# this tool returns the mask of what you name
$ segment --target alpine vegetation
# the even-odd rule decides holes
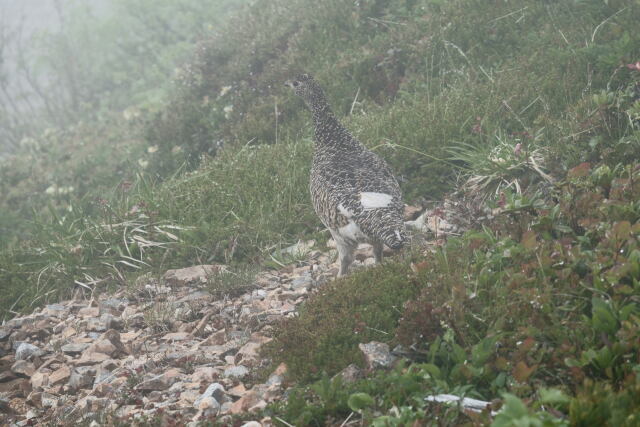
[[[376,263],[381,262],[384,244],[393,249],[400,249],[407,239],[403,219],[403,202],[400,188],[389,166],[385,161],[362,145],[338,120],[333,113],[319,84],[309,74],[303,74],[285,84],[301,97],[312,112],[315,128],[315,148],[310,177],[310,190],[314,208],[323,223],[330,231],[337,244],[340,261],[339,277],[346,274],[351,263],[359,242],[367,242],[373,245]]]

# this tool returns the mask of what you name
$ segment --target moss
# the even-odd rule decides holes
[[[362,365],[363,359],[357,344],[372,341],[390,342],[393,338],[404,301],[416,295],[417,288],[407,261],[391,260],[382,265],[353,273],[342,279],[330,282],[322,286],[301,308],[297,317],[288,320],[279,328],[275,338],[268,351],[271,356],[286,363],[293,379],[307,381],[317,378],[324,372],[332,375],[353,362]]]

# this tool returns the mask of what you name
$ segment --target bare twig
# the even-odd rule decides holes
[[[514,11],[502,16],[493,19],[489,21],[489,23],[496,22],[503,19],[516,14],[520,12],[524,12],[527,8],[528,10],[528,6],[527,6]]]
[[[368,19],[377,23],[384,24],[400,25],[404,25],[406,26],[408,24],[404,23],[396,22],[387,20],[370,17],[368,17]]]
[[[356,93],[355,97],[353,101],[350,109],[349,114],[350,115],[352,114],[355,106],[356,105],[360,90],[360,87],[358,87],[358,89]]]
[[[354,414],[354,412],[351,412],[349,415],[344,421],[341,425],[340,427],[344,427]]]
[[[595,39],[596,34],[601,27],[611,19],[626,10],[629,7],[624,7],[618,11],[601,22],[594,30],[592,34],[591,41],[593,44]]]
[[[281,422],[287,426],[288,427],[295,427],[295,426],[285,421],[279,417],[275,416],[277,417],[273,417],[277,420]]]

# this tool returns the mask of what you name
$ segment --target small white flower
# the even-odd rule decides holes
[[[226,119],[229,119],[231,116],[232,111],[233,113],[233,105],[228,105],[223,108],[223,109],[225,116]]]
[[[219,96],[220,97],[222,97],[229,92],[232,88],[232,86],[223,86],[220,91]]]
[[[51,195],[56,193],[57,191],[57,186],[54,184],[50,186],[45,190],[45,193]]]
[[[148,146],[147,151],[149,153],[154,153],[158,151],[158,145]]]
[[[141,158],[142,159],[138,159],[138,163],[140,167],[145,168],[147,168],[149,163],[149,161]]]

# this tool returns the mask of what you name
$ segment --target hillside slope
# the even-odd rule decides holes
[[[636,0],[589,0],[573,2],[437,0],[302,1],[255,1],[196,46],[192,60],[180,68],[168,102],[157,112],[137,112],[132,127],[83,124],[106,141],[89,150],[92,162],[114,149],[106,143],[117,141],[132,151],[108,161],[121,165],[123,178],[117,185],[107,170],[108,184],[84,188],[82,197],[71,191],[45,191],[44,183],[29,176],[25,164],[55,171],[43,150],[19,153],[11,164],[3,165],[0,203],[6,239],[0,254],[1,303],[7,317],[71,294],[126,288],[145,272],[160,275],[167,269],[214,262],[263,268],[304,267],[308,262],[280,249],[310,236],[324,245],[328,238],[311,209],[308,194],[308,171],[313,147],[309,114],[284,88],[281,82],[304,69],[324,85],[334,110],[361,141],[388,160],[399,176],[407,202],[429,208],[430,244],[418,243],[390,262],[326,284],[289,319],[276,328],[263,360],[287,365],[288,400],[275,403],[260,413],[284,425],[342,425],[354,421],[381,425],[636,425],[640,391],[639,206],[640,102],[640,6]],[[393,369],[347,384],[331,377],[351,364],[365,366],[358,344],[374,340],[390,345],[407,359]],[[429,402],[424,398],[441,392],[496,402],[478,415]],[[80,159],[81,167],[67,168],[55,188],[67,189],[90,178],[92,166]],[[71,139],[67,130],[42,136],[58,142],[46,149],[62,153]],[[454,235],[443,234],[437,224],[458,217],[467,231]]]

